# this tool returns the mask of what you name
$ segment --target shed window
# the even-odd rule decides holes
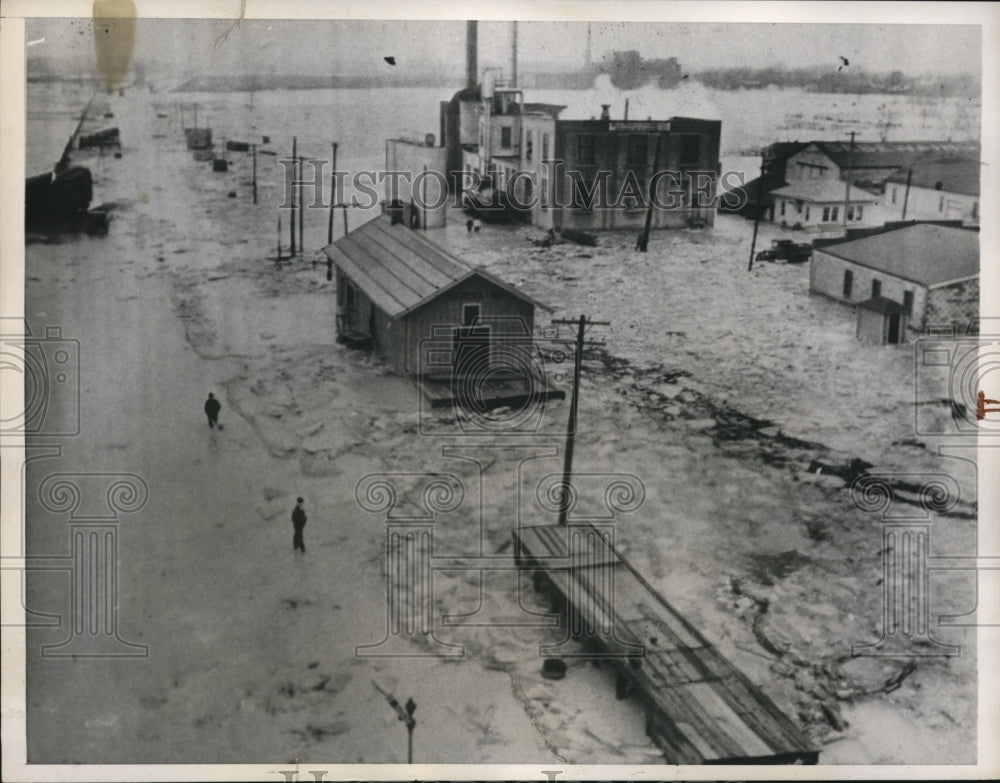
[[[855,207],[855,213],[854,217],[856,221],[861,221],[863,213],[863,208],[860,204]]]
[[[897,187],[893,187],[891,191],[891,204],[895,204],[897,200],[897,195],[898,189]]]
[[[781,216],[785,216],[786,212],[786,203],[783,199],[780,203],[780,212]]]
[[[912,315],[912,311],[914,298],[913,290],[905,290],[903,297],[903,306],[907,314],[908,315]]]
[[[844,274],[843,283],[842,294],[844,298],[850,298],[852,294],[853,284],[853,270],[845,270]]]
[[[810,216],[810,208],[811,207],[807,206],[805,208],[804,219],[809,222]]]
[[[501,146],[506,149],[512,148],[512,129],[508,126],[501,127]]]
[[[577,137],[577,163],[586,165],[595,163],[595,147],[594,136],[591,134],[579,134]]]
[[[881,281],[877,279],[873,279],[871,286],[871,294],[872,298],[875,298],[881,296]]]

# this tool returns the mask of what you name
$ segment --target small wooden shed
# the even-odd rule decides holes
[[[427,238],[424,232],[411,229],[388,214],[372,220],[323,249],[336,268],[338,340],[345,342],[370,345],[382,352],[398,374],[416,376],[453,374],[461,358],[473,357],[480,369],[504,352],[499,348],[505,343],[523,344],[532,340],[535,308],[551,309],[485,270],[474,268]]]
[[[895,344],[905,342],[908,315],[906,307],[896,301],[877,295],[857,305],[857,335],[858,339],[877,344]]]

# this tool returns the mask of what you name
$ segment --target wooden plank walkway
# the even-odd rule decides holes
[[[520,528],[514,532],[516,561],[523,567],[536,567],[535,584],[554,590],[566,612],[566,626],[575,639],[617,668],[617,696],[635,695],[645,710],[647,732],[670,764],[753,763],[817,763],[819,754],[784,713],[636,571],[633,567],[595,527],[574,525],[566,526],[548,525]],[[570,530],[586,532],[588,528],[595,533],[588,540],[601,542],[584,554],[571,552]],[[581,654],[564,645],[564,654]]]

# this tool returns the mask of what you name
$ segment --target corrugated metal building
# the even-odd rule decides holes
[[[474,359],[479,367],[496,357],[504,343],[530,341],[534,326],[534,308],[551,309],[486,271],[472,267],[428,239],[423,232],[413,230],[385,215],[355,230],[323,249],[337,269],[337,331],[341,339],[356,342],[368,341],[381,351],[396,371],[405,375],[448,375],[456,370],[462,357]]]
[[[863,236],[815,243],[810,272],[810,292],[819,293],[849,305],[856,305],[883,297],[902,306],[911,329],[922,330],[928,325],[965,324],[978,316],[980,251],[978,232],[966,229],[919,223],[893,227]]]

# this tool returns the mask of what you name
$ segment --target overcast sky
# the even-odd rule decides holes
[[[620,23],[598,22],[591,24],[592,56],[595,61],[611,50],[638,49],[644,57],[677,57],[685,70],[735,66],[759,67],[780,64],[790,67],[817,65],[840,66],[840,55],[849,59],[851,67],[874,71],[900,70],[908,74],[980,71],[980,28],[968,25],[723,24],[692,23]],[[136,53],[174,62],[185,68],[218,72],[355,73],[387,68],[383,56],[394,55],[399,68],[454,70],[458,82],[464,74],[465,22],[349,21],[245,21],[221,44],[214,43],[230,24],[226,21],[147,19],[138,23]],[[522,22],[518,26],[519,63],[570,69],[582,66],[587,37],[587,23]],[[30,56],[51,56],[80,63],[93,58],[93,37],[90,20],[29,20],[26,39],[36,42],[27,50]],[[509,61],[511,24],[502,22],[479,23],[480,66]]]

